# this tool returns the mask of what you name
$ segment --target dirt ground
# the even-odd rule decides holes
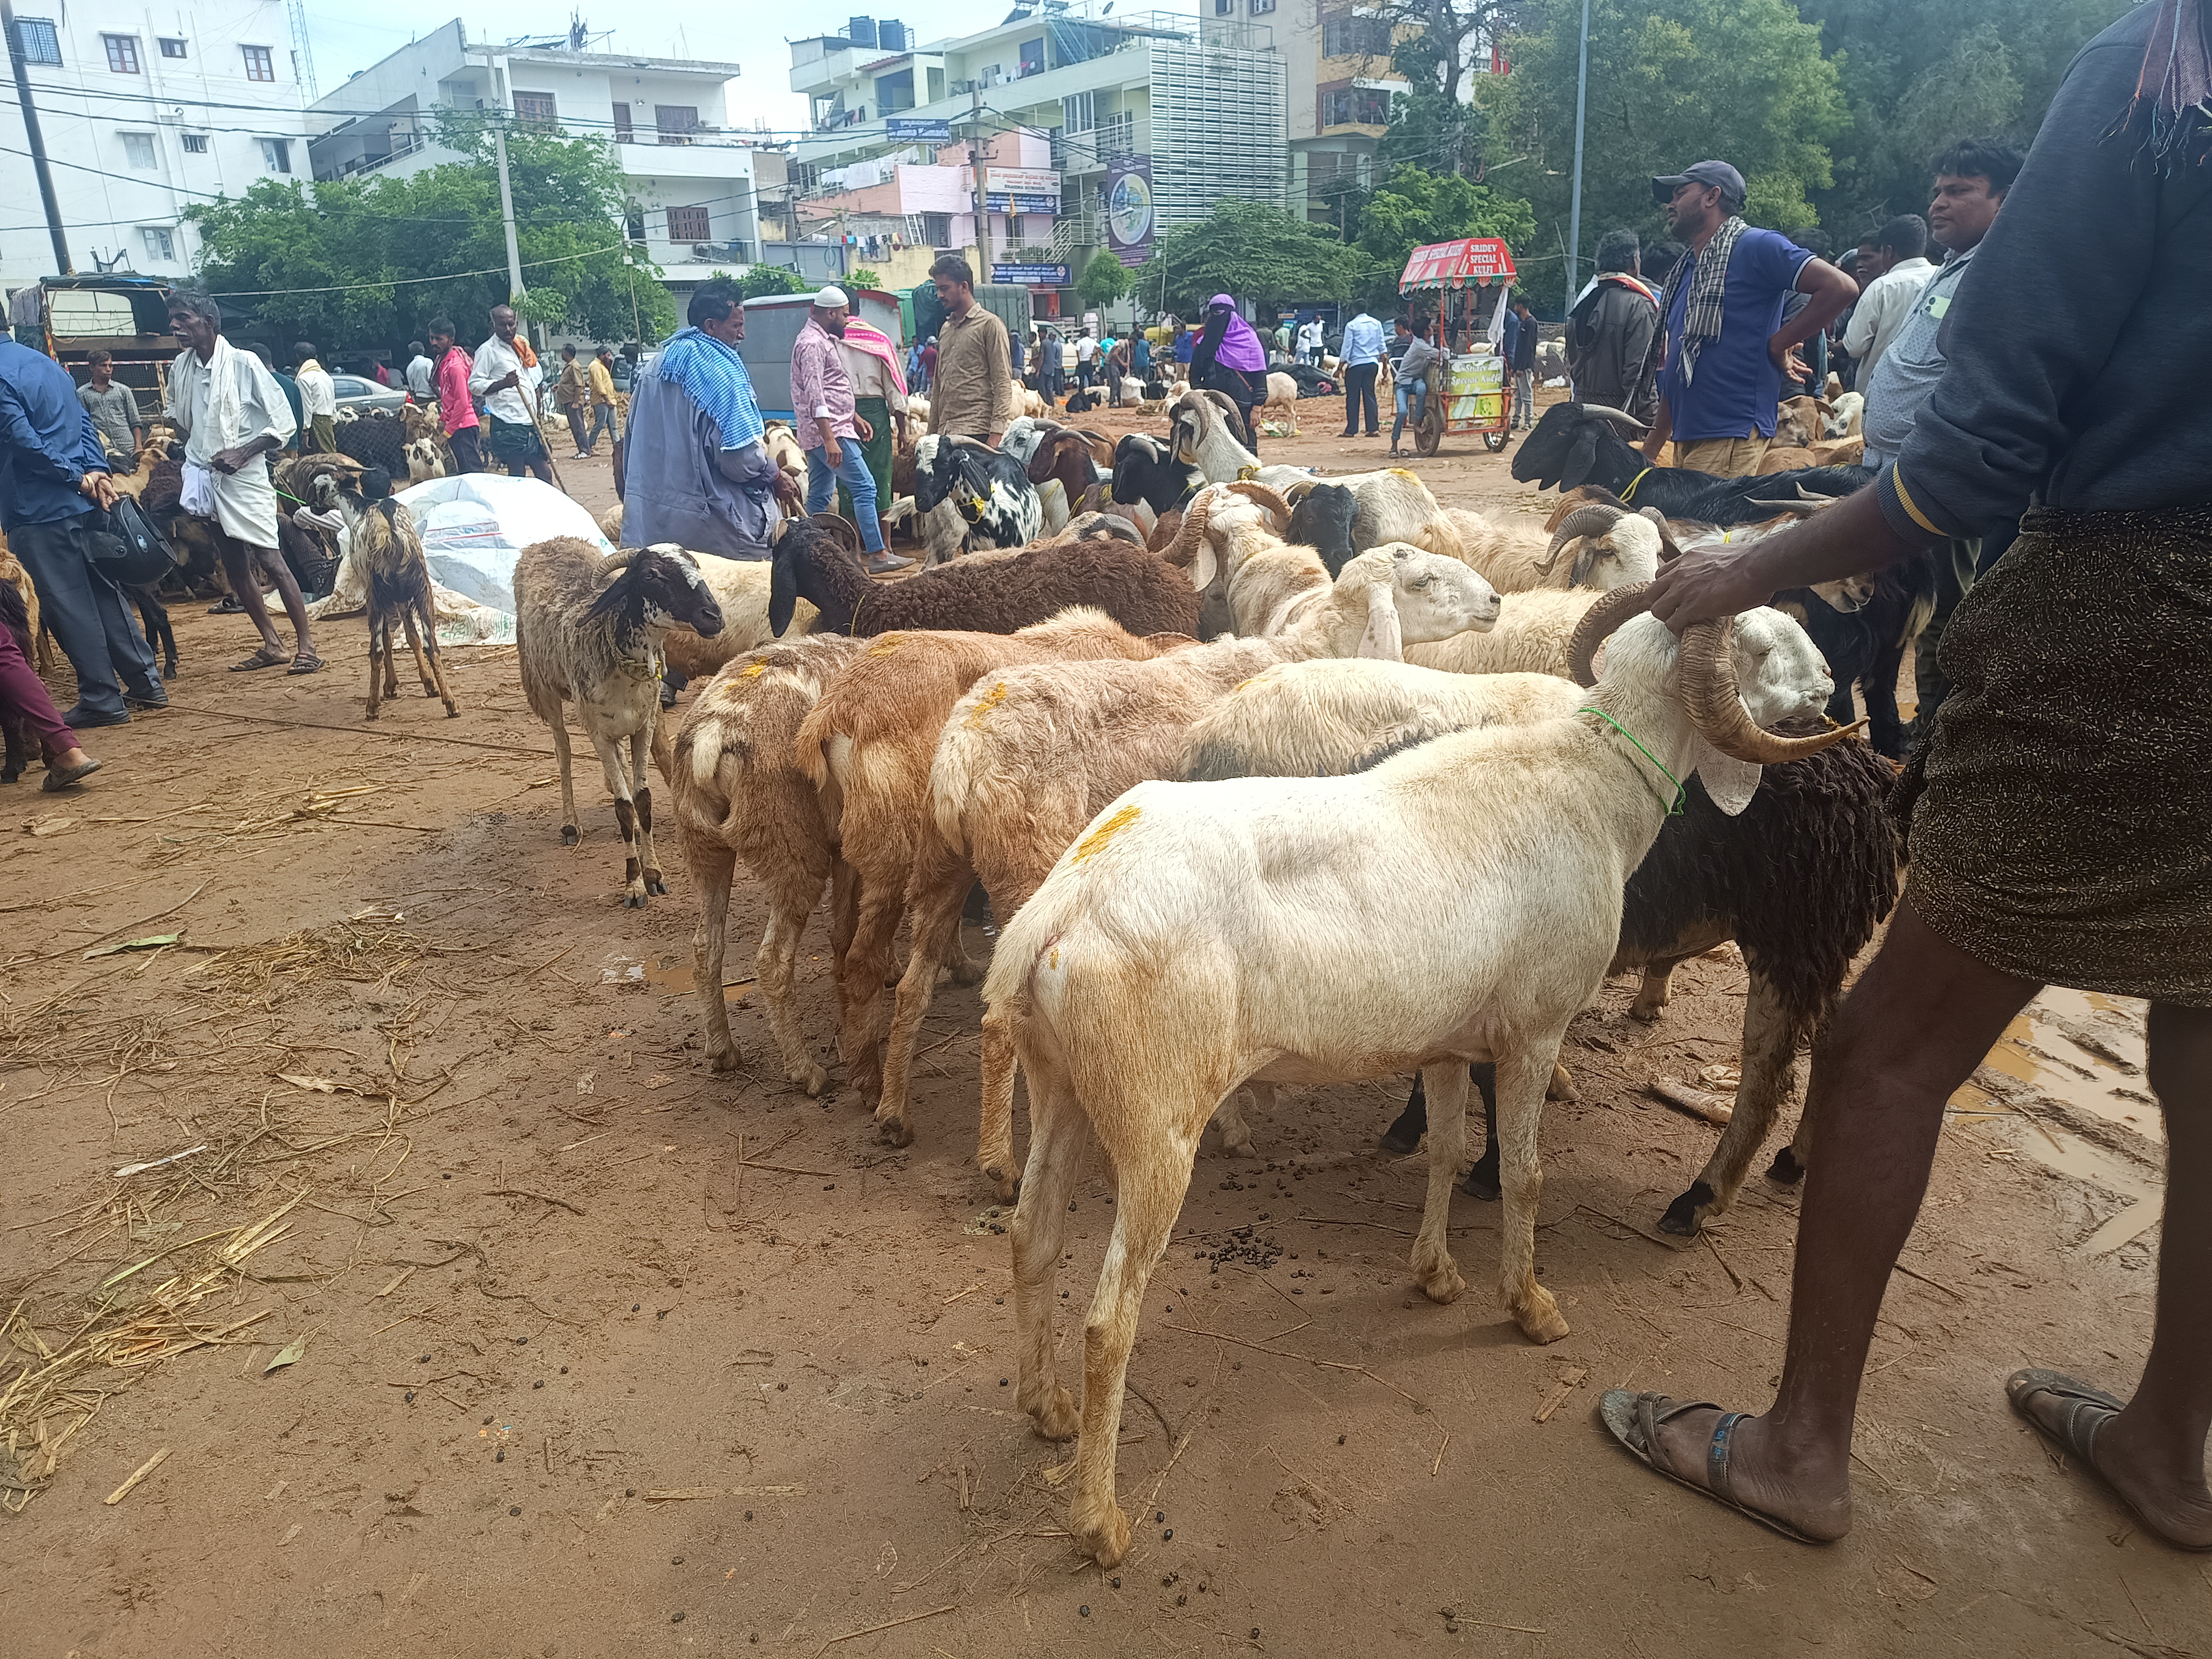
[[[1115,1575],[1072,1554],[1054,1448],[1013,1409],[1009,1258],[974,1164],[977,1000],[950,987],[935,1000],[917,1071],[917,1142],[889,1150],[848,1094],[811,1102],[781,1082],[755,994],[730,990],[751,1073],[708,1074],[689,985],[694,890],[666,841],[670,897],[620,908],[621,848],[599,782],[579,775],[585,841],[563,849],[549,736],[524,708],[509,648],[455,651],[456,721],[411,690],[366,726],[362,623],[331,625],[323,676],[231,675],[246,628],[178,610],[185,665],[170,712],[93,735],[106,769],[78,794],[0,792],[0,1113],[9,1173],[0,1231],[0,1551],[8,1561],[0,1656],[789,1653],[812,1656],[1346,1653],[2028,1655],[2212,1653],[2212,1571],[2145,1537],[2107,1495],[2051,1456],[2004,1407],[2002,1376],[2044,1363],[2130,1388],[2149,1334],[2160,1144],[2141,1072],[2140,1012],[2077,997],[2039,1004],[1954,1104],[1925,1212],[1892,1290],[1861,1405],[1855,1533],[1822,1550],[1785,1542],[1637,1468],[1592,1423],[1600,1389],[1636,1385],[1761,1408],[1780,1361],[1797,1193],[1757,1178],[1707,1241],[1682,1249],[1652,1231],[1716,1134],[1649,1097],[1651,1077],[1727,1087],[1745,979],[1726,956],[1689,963],[1662,1022],[1636,1023],[1618,981],[1566,1045],[1583,1099],[1547,1113],[1540,1261],[1575,1329],[1555,1347],[1529,1347],[1492,1297],[1497,1209],[1460,1196],[1452,1243],[1471,1289],[1452,1307],[1427,1304],[1405,1267],[1422,1166],[1375,1151],[1403,1091],[1382,1085],[1289,1091],[1250,1161],[1206,1148],[1133,1356],[1120,1475],[1138,1541]],[[1114,1217],[1109,1173],[1094,1155],[1073,1223],[1063,1364]],[[1415,467],[1448,501],[1541,510],[1496,459],[1455,446]],[[1374,464],[1382,445],[1339,441],[1332,409],[1310,403],[1306,436],[1266,452],[1344,471]],[[833,1060],[833,1000],[818,932],[802,957],[801,1003],[819,1054]],[[745,979],[763,912],[740,878],[729,976]],[[566,465],[594,511],[609,498],[605,464]],[[90,957],[98,947],[165,933],[169,947]]]

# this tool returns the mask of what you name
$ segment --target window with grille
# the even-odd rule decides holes
[[[15,21],[16,40],[26,63],[32,65],[59,66],[62,63],[57,27],[51,19],[23,18]]]
[[[151,134],[125,132],[120,135],[126,166],[135,169],[153,170],[157,165],[154,137]]]
[[[688,206],[666,209],[668,239],[673,245],[703,242],[710,240],[710,217],[708,209],[703,206]]]
[[[271,50],[264,46],[245,46],[241,49],[246,76],[249,80],[271,82],[275,80]]]
[[[185,134],[181,140],[183,150],[189,154],[207,154],[209,149],[209,140],[206,134]]]
[[[165,58],[185,59],[188,55],[187,42],[182,38],[163,37],[159,40],[161,53]]]
[[[1270,14],[1275,9],[1276,0],[1250,0],[1249,11],[1254,15]]]
[[[112,72],[134,75],[141,72],[137,40],[134,35],[103,34],[101,38],[105,50],[108,66]]]
[[[630,106],[625,101],[617,101],[612,107],[612,116],[614,140],[617,143],[629,143],[635,141]]]
[[[271,173],[288,174],[292,172],[289,140],[279,138],[264,138],[259,141],[265,168]]]
[[[1079,134],[1091,131],[1095,124],[1093,92],[1085,91],[1075,94],[1063,97],[1063,131],[1067,134]]]
[[[142,236],[147,255],[151,261],[172,261],[174,258],[173,233],[168,228],[148,227],[142,228]]]
[[[515,114],[520,125],[526,127],[550,131],[557,126],[556,101],[553,94],[517,91],[513,94]]]
[[[1327,20],[1323,26],[1323,56],[1334,58],[1349,56],[1388,57],[1392,46],[1390,27],[1387,20],[1371,17],[1348,16]]]
[[[655,105],[655,123],[658,140],[661,144],[686,145],[692,143],[699,126],[698,112],[696,106],[680,106]]]

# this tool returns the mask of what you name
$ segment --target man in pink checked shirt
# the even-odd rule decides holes
[[[860,448],[873,429],[855,410],[854,392],[836,342],[843,334],[848,311],[843,290],[830,285],[816,294],[808,319],[793,344],[790,374],[793,412],[804,444],[810,435],[816,441],[805,449],[808,472],[807,509],[810,515],[823,513],[831,503],[836,485],[842,483],[850,495],[867,556],[865,568],[872,574],[886,574],[913,562],[886,551],[878,513],[875,483]]]
[[[455,325],[443,317],[433,320],[426,330],[434,364],[434,383],[447,441],[460,473],[483,471],[478,419],[468,384],[472,363],[469,354],[456,344]]]

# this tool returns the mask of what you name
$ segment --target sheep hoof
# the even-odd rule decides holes
[[[885,1115],[879,1109],[877,1122],[880,1135],[885,1143],[896,1147],[902,1147],[910,1145],[914,1139],[914,1131],[910,1122],[903,1115]]]
[[[1668,1000],[1662,996],[1654,996],[1640,992],[1628,1011],[1632,1018],[1645,1023],[1655,1023],[1659,1020]]]
[[[1483,1201],[1498,1201],[1501,1192],[1498,1172],[1498,1157],[1494,1146],[1473,1165],[1460,1183],[1460,1190],[1470,1196]]]
[[[459,717],[459,712],[457,708],[450,705],[446,709],[446,717],[449,719],[455,719]]]
[[[710,1072],[716,1073],[725,1073],[738,1070],[740,1063],[740,1055],[735,1045],[724,1048],[709,1049],[708,1059]]]
[[[1232,1139],[1224,1133],[1222,1149],[1224,1155],[1239,1158],[1255,1158],[1258,1155],[1249,1130],[1239,1138]]]
[[[1056,1442],[1064,1442],[1075,1438],[1079,1431],[1079,1415],[1070,1392],[1055,1383],[1048,1400],[1028,1407],[1035,1431],[1040,1437]]]
[[[1539,1345],[1548,1345],[1570,1334],[1571,1328],[1559,1311],[1556,1303],[1548,1291],[1538,1287],[1516,1311],[1516,1319],[1524,1335],[1531,1341]]]
[[[1700,1233],[1705,1214],[1717,1212],[1718,1207],[1713,1188],[1700,1178],[1692,1187],[1673,1201],[1659,1222],[1661,1231],[1677,1237],[1695,1237]]]
[[[1802,1178],[1806,1170],[1795,1155],[1794,1146],[1785,1146],[1777,1154],[1767,1173],[1767,1178],[1780,1184],[1793,1185]]]
[[[827,1085],[827,1073],[819,1064],[810,1064],[789,1073],[788,1080],[799,1087],[809,1098],[818,1097]]]
[[[379,713],[374,709],[366,710],[364,716],[364,720],[373,721],[379,719]]]
[[[1071,1528],[1081,1547],[1090,1551],[1100,1567],[1110,1569],[1121,1564],[1127,1550],[1131,1530],[1127,1520],[1110,1501],[1103,1504],[1103,1514],[1086,1514],[1091,1506],[1079,1496],[1071,1510]]]
[[[1014,1204],[1018,1200],[1019,1180],[1011,1180],[996,1171],[986,1170],[985,1175],[992,1182],[994,1202],[1003,1206]]]
[[[644,908],[647,904],[647,896],[641,888],[632,888],[625,892],[623,902],[625,908]]]
[[[1448,1252],[1441,1247],[1432,1247],[1417,1240],[1412,1266],[1425,1294],[1436,1303],[1446,1305],[1456,1300],[1465,1289],[1465,1281]]]
[[[574,825],[563,825],[561,834],[562,843],[565,846],[574,846],[580,843],[580,833]]]
[[[646,890],[649,895],[659,896],[667,896],[668,891],[662,872],[653,870],[645,872],[644,879]]]
[[[164,666],[161,676],[164,680],[173,681],[178,678],[179,671],[177,665],[173,659]]]
[[[1547,1087],[1546,1096],[1547,1099],[1570,1103],[1578,1102],[1581,1097],[1565,1066],[1555,1062],[1551,1079]]]

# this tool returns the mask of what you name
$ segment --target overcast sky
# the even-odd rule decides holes
[[[705,10],[663,0],[625,0],[620,7],[580,5],[587,31],[615,30],[611,38],[593,49],[735,62],[743,71],[731,87],[731,125],[749,129],[760,123],[793,137],[805,119],[805,101],[789,91],[787,39],[842,32],[848,16],[867,9],[866,0],[771,6],[757,0]],[[565,4],[538,4],[495,11],[456,8],[453,0],[378,0],[369,15],[321,0],[311,0],[307,11],[318,82],[325,94],[418,35],[461,15],[472,42],[566,32],[570,12]],[[994,25],[1011,10],[1013,0],[898,0],[872,12],[877,17],[896,16],[922,41],[966,33]],[[1123,0],[1123,10],[1194,10],[1192,0]]]

